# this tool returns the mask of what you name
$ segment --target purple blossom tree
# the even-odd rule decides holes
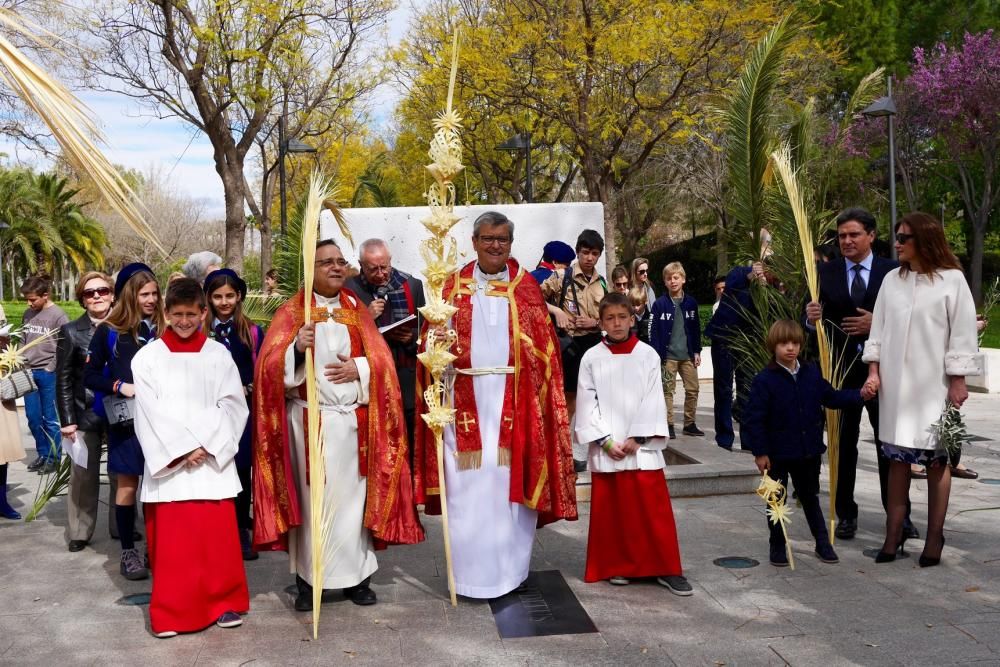
[[[941,171],[960,195],[973,232],[970,245],[970,284],[977,303],[981,300],[984,239],[992,217],[996,215],[1000,198],[1000,67],[1000,40],[991,30],[978,34],[965,34],[962,46],[951,49],[941,42],[927,52],[919,48],[915,49],[912,73],[904,82],[904,87],[911,91],[917,103],[910,105],[908,121],[932,131],[938,160],[950,162],[954,169]]]

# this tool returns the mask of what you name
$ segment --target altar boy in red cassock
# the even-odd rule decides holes
[[[146,520],[150,565],[154,575],[149,621],[154,635],[163,638],[204,629],[214,623],[227,628],[243,624],[240,615],[249,610],[249,597],[236,523],[234,499],[241,489],[234,459],[249,414],[239,373],[226,347],[206,337],[201,328],[207,312],[204,292],[196,281],[184,278],[171,284],[165,297],[169,327],[159,339],[138,351],[132,363],[136,391],[135,430],[146,460],[141,490]]]
[[[663,455],[668,433],[665,401],[661,385],[659,357],[653,348],[639,340],[630,330],[634,323],[634,312],[626,295],[610,293],[599,303],[600,325],[606,336],[602,343],[589,349],[582,357],[578,381],[576,433],[579,443],[589,442],[589,464],[592,475],[591,513],[585,579],[587,583],[607,579],[613,584],[625,585],[633,578],[651,577],[677,595],[692,595],[692,588],[683,576],[675,524],[664,472],[665,461]]]

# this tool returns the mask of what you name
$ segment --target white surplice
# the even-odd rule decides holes
[[[217,500],[235,497],[242,488],[233,462],[249,413],[239,373],[230,353],[223,345],[207,339],[199,352],[172,353],[161,339],[143,346],[132,361],[135,391],[135,430],[146,460],[140,497],[143,502],[152,503],[192,500]],[[189,468],[184,462],[173,463],[201,446],[211,455],[205,464]]]
[[[331,319],[316,323],[314,356],[325,453],[326,474],[325,503],[332,516],[332,525],[325,549],[322,589],[335,589],[357,585],[378,569],[370,531],[363,526],[367,490],[366,478],[360,475],[356,407],[368,404],[370,369],[365,356],[354,357],[360,379],[349,383],[335,384],[326,379],[324,369],[327,364],[340,363],[338,355],[351,356],[351,344],[348,327]],[[310,489],[306,476],[305,402],[299,398],[298,387],[306,381],[305,364],[295,366],[295,347],[293,342],[286,351],[285,382],[290,444],[292,448],[292,466],[297,480],[303,525],[290,530],[289,548],[291,570],[313,586],[312,559]],[[340,295],[328,298],[315,294],[317,306],[331,311],[340,307]]]
[[[581,361],[577,393],[576,436],[580,442],[589,443],[589,468],[592,472],[607,473],[629,470],[661,470],[665,464],[662,450],[666,447],[668,430],[666,406],[661,383],[659,356],[653,348],[640,341],[629,354],[614,354],[603,342],[586,351]],[[645,437],[649,440],[635,453],[618,460],[613,459],[600,446],[609,435],[619,444],[631,437]]]
[[[482,464],[478,469],[457,470],[454,424],[444,431],[446,489],[453,565],[457,594],[479,599],[500,597],[520,585],[528,575],[538,513],[520,504],[510,502],[510,467],[498,466],[498,444],[506,374],[494,373],[472,377],[482,446]],[[474,369],[507,367],[509,363],[509,303],[506,297],[485,296],[484,289],[488,280],[509,280],[508,271],[486,278],[477,265],[473,274],[479,288],[472,297],[472,341],[459,341],[461,345],[471,345],[471,364]]]

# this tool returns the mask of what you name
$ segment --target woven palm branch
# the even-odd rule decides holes
[[[153,246],[165,257],[166,251],[139,211],[136,197],[120,174],[100,151],[96,142],[101,140],[101,135],[88,110],[71,92],[28,58],[4,36],[0,34],[0,77],[46,125],[63,150],[66,158],[77,170],[89,176],[104,199],[138,235]],[[38,37],[28,30],[23,19],[8,11],[0,11],[0,26],[19,33],[41,44]]]
[[[424,274],[427,280],[427,304],[419,310],[430,326],[423,351],[418,357],[431,376],[431,381],[424,393],[427,411],[422,417],[435,436],[435,442],[448,584],[451,604],[457,606],[448,516],[443,437],[445,427],[455,422],[451,394],[446,387],[445,374],[455,356],[450,351],[457,337],[454,330],[446,330],[447,324],[457,309],[444,299],[445,280],[456,271],[457,258],[456,241],[448,232],[460,219],[454,212],[456,193],[453,180],[462,170],[461,118],[452,107],[458,65],[459,43],[457,28],[453,37],[451,70],[446,108],[434,121],[435,133],[431,142],[429,154],[432,162],[426,168],[434,180],[426,192],[431,215],[420,221],[431,235],[421,243],[421,254],[425,261]]]

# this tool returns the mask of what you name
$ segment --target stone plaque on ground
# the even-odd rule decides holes
[[[558,570],[532,572],[520,587],[500,598],[489,601],[501,639],[570,634],[597,633],[597,628]]]

